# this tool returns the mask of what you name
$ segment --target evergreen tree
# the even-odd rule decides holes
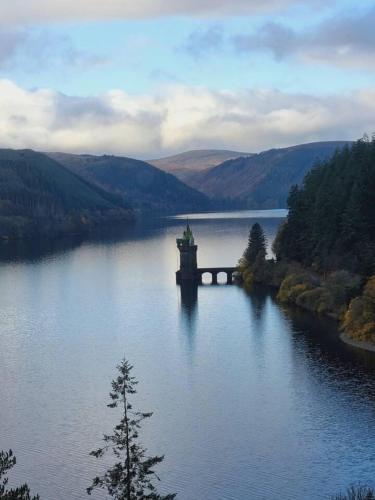
[[[244,253],[244,257],[248,264],[252,265],[256,262],[263,261],[265,260],[266,252],[266,239],[262,228],[259,223],[255,223],[252,227],[250,231],[248,241],[248,245]]]
[[[39,500],[39,496],[31,497],[30,491],[29,487],[25,484],[17,488],[8,490],[6,487],[8,483],[7,473],[16,465],[16,458],[13,454],[12,450],[7,451],[9,452],[0,451],[0,500]]]
[[[172,494],[162,496],[158,494],[151,478],[159,479],[152,468],[163,461],[163,456],[146,457],[147,450],[140,444],[138,439],[142,421],[151,417],[153,413],[145,413],[134,410],[128,398],[137,392],[135,388],[138,382],[131,374],[133,367],[125,358],[118,367],[119,375],[112,382],[111,402],[107,407],[114,408],[121,407],[122,415],[120,422],[115,426],[113,434],[104,436],[105,446],[90,453],[98,458],[103,456],[107,452],[111,452],[118,461],[100,477],[94,478],[92,485],[87,489],[88,495],[96,488],[107,489],[110,496],[120,500],[173,500],[176,495]]]
[[[286,223],[281,228],[275,243],[277,260],[295,261],[323,272],[344,269],[367,276],[375,273],[375,205],[374,201],[375,185],[375,141],[365,138],[335,153],[332,158],[317,166],[307,174],[301,187],[293,186],[288,199],[289,212]]]
[[[344,495],[340,494],[334,497],[331,497],[331,500],[375,500],[375,492],[372,488],[359,486],[360,487],[351,486]]]

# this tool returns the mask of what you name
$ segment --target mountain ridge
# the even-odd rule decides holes
[[[45,235],[53,236],[71,233],[83,232],[104,223],[131,221],[134,217],[134,211],[118,197],[102,190],[97,186],[93,186],[44,154],[28,149],[22,150],[0,149],[0,238],[13,239]]]
[[[240,156],[247,156],[252,154],[224,149],[197,149],[182,152],[177,154],[157,159],[148,160],[149,163],[166,172],[171,173],[181,180],[189,185],[190,178],[194,177],[194,173],[206,171],[222,163],[227,160],[236,158]]]
[[[263,209],[272,208],[282,208],[286,206],[286,201],[289,190],[292,185],[301,183],[305,174],[313,167],[316,162],[323,161],[332,156],[337,149],[341,149],[346,143],[350,145],[351,141],[322,141],[292,146],[285,148],[275,148],[259,153],[228,160],[206,171],[193,173],[188,179],[189,184],[212,198],[225,198],[229,204],[235,204],[241,208]]]
[[[49,156],[77,175],[89,182],[113,194],[120,196],[134,208],[144,211],[158,211],[173,212],[199,210],[206,210],[210,208],[210,202],[207,196],[184,183],[171,174],[167,173],[144,161],[122,156],[108,155],[97,156],[86,154],[81,155],[65,153],[48,153]]]

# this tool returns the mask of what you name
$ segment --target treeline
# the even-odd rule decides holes
[[[20,151],[10,150],[0,150],[0,238],[7,239],[27,238],[39,235],[46,236],[54,236],[62,234],[81,233],[97,226],[102,226],[109,223],[129,220],[133,218],[133,212],[120,196],[107,192],[79,177],[45,155],[29,150]]]
[[[334,154],[330,160],[318,165],[305,177],[302,187],[293,186],[288,199],[289,212],[285,223],[281,227],[273,244],[276,259],[265,260],[265,239],[260,225],[254,225],[250,234],[248,246],[238,267],[246,287],[256,283],[261,283],[277,287],[279,300],[300,306],[308,310],[333,317],[339,320],[346,334],[356,340],[375,343],[375,139],[370,140],[366,137]]]
[[[278,260],[288,259],[322,272],[344,269],[367,276],[375,272],[375,141],[365,138],[336,152],[330,160],[315,167],[306,175],[302,187],[293,186],[288,199],[289,214],[286,222],[279,233],[274,245],[275,252]]]
[[[152,212],[167,213],[177,213],[208,210],[215,207],[215,203],[202,193],[188,186],[169,173],[164,172],[146,162],[125,157],[120,157],[109,155],[98,156],[88,155],[78,155],[62,153],[49,153],[50,157],[81,178],[110,194],[118,195],[136,209],[146,213]]]

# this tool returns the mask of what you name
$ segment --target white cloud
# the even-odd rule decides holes
[[[294,4],[322,4],[322,0],[192,0],[52,0],[1,0],[0,23],[27,23],[51,21],[122,19],[152,18],[156,17],[180,15],[210,15],[215,16],[241,14],[253,14],[270,11],[279,10]]]
[[[129,95],[118,89],[96,97],[81,97],[67,96],[51,90],[24,90],[8,80],[0,80],[0,146],[5,147],[74,152],[111,153],[146,158],[189,149],[204,148],[228,148],[255,152],[269,148],[286,146],[311,141],[359,138],[366,131],[371,133],[374,128],[375,104],[375,89],[370,89],[351,94],[321,97],[298,94],[289,94],[272,90],[244,90],[239,92],[217,91],[179,86],[170,87],[155,95]]]
[[[347,68],[362,68],[375,69],[375,7],[371,9],[361,13],[336,16],[321,23],[310,29],[304,27],[303,31],[295,30],[280,23],[270,22],[262,26],[257,32],[247,35],[241,35],[234,37],[233,41],[236,48],[241,52],[252,52],[264,49],[270,51],[278,60],[289,57],[294,57],[305,63],[320,63]]]
[[[88,68],[106,64],[110,61],[103,56],[75,48],[69,37],[65,36],[57,35],[50,30],[38,30],[29,28],[12,26],[4,26],[0,24],[0,69],[11,69],[15,67],[26,72],[40,72],[44,70],[51,71],[49,70],[63,66],[69,67],[70,71],[77,69]]]

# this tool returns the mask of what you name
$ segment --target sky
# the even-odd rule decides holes
[[[99,154],[117,154],[146,159],[159,157],[192,149],[228,149],[250,152],[322,140],[351,140],[375,132],[375,4],[372,0],[54,0],[0,0],[0,147]]]

